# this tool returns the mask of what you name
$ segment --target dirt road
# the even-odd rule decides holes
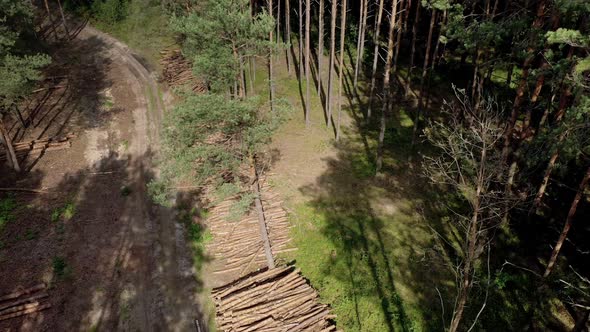
[[[164,98],[150,72],[125,45],[87,25],[61,54],[64,67],[68,66],[68,91],[59,98],[51,97],[49,104],[56,100],[53,106],[42,106],[49,115],[41,117],[39,128],[50,119],[42,134],[58,134],[66,130],[77,132],[78,136],[71,149],[57,156],[50,153],[31,164],[31,175],[19,185],[51,188],[54,193],[27,201],[27,208],[7,230],[7,234],[20,232],[23,227],[36,227],[34,241],[13,241],[0,250],[0,293],[41,281],[49,283],[52,308],[41,313],[0,323],[0,330],[53,331],[195,331],[195,318],[204,326],[198,296],[201,285],[195,276],[191,252],[183,226],[176,221],[174,210],[153,205],[147,193],[147,183],[158,173],[153,164],[159,150],[159,129],[164,110]],[[70,205],[74,212],[66,215]]]

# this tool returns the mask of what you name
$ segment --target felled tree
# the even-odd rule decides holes
[[[254,158],[270,140],[272,134],[284,117],[285,103],[277,102],[274,111],[263,111],[258,100],[250,98],[245,100],[227,99],[223,95],[208,94],[204,95],[189,95],[165,117],[163,134],[164,158],[161,181],[151,183],[150,190],[160,204],[166,203],[168,191],[176,182],[184,182],[196,186],[210,185],[215,189],[227,184],[239,190],[242,183],[240,166]]]
[[[432,122],[425,132],[430,143],[437,148],[438,156],[426,157],[424,165],[427,175],[433,183],[458,194],[458,198],[464,207],[459,211],[449,206],[451,213],[451,227],[456,229],[460,237],[461,246],[458,255],[461,259],[455,270],[457,292],[452,320],[448,331],[457,331],[463,319],[464,311],[468,304],[470,292],[475,282],[476,268],[486,247],[489,253],[489,242],[494,229],[501,224],[505,212],[510,206],[511,200],[504,191],[504,175],[505,165],[501,159],[499,147],[503,131],[495,102],[488,100],[480,103],[479,107],[474,108],[464,92],[456,91],[456,103],[445,103],[444,111],[449,117],[448,122]],[[485,308],[485,301],[481,308]]]
[[[9,160],[16,171],[20,171],[20,167],[12,146],[12,142],[4,124],[4,117],[11,113],[15,114],[23,126],[27,126],[18,108],[18,102],[30,93],[34,83],[41,78],[39,69],[49,63],[50,59],[47,55],[37,54],[29,54],[28,43],[19,43],[23,35],[31,31],[32,13],[32,6],[26,1],[0,1],[0,13],[5,16],[0,20],[0,78],[0,125],[0,137],[7,149]]]
[[[200,76],[205,79],[214,92],[223,92],[231,90],[236,97],[244,98],[245,94],[244,72],[246,59],[257,56],[268,56],[269,50],[272,52],[277,50],[278,44],[268,38],[275,25],[273,17],[264,12],[259,13],[252,17],[248,0],[219,0],[215,1],[208,1],[197,11],[181,17],[174,17],[171,24],[174,30],[182,34],[184,38],[183,47],[183,53],[193,60],[193,70]]]

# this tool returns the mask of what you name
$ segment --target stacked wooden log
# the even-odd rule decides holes
[[[211,217],[206,222],[208,228],[211,232],[214,239],[207,246],[207,250],[215,259],[213,263],[213,272],[216,276],[217,285],[236,279],[267,266],[263,242],[256,210],[253,208],[238,221],[228,221],[231,207],[236,203],[235,198],[230,198],[213,207],[210,211]],[[289,230],[290,225],[287,219],[287,213],[282,207],[282,202],[277,194],[272,193],[270,187],[265,181],[261,179],[261,199],[264,211],[264,215],[272,253],[275,258],[277,254],[295,250],[290,244]]]
[[[32,287],[24,289],[22,288],[11,293],[0,296],[0,321],[18,317],[41,311],[50,308],[51,305],[47,299],[48,295],[45,284],[39,284]]]
[[[76,137],[76,135],[71,133],[61,137],[52,137],[29,141],[23,142],[14,143],[13,146],[18,159],[21,160],[28,155],[42,152],[59,150],[66,149],[71,147],[71,139]],[[6,160],[6,154],[0,154],[0,161]]]
[[[331,321],[335,316],[330,314],[329,307],[318,302],[318,294],[307,282],[295,268],[290,266],[261,271],[218,288],[213,289],[212,295],[216,306],[216,323],[218,330],[223,331],[241,332],[250,331],[333,331],[337,328]]]
[[[166,50],[161,52],[162,57],[161,61],[162,69],[162,76],[168,85],[173,87],[188,86],[193,91],[199,93],[206,92],[206,86],[193,75],[191,62],[183,56],[180,50]]]

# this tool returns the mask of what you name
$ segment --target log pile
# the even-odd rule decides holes
[[[3,295],[0,295],[0,321],[18,317],[41,311],[50,308],[51,305],[47,299],[48,295],[45,284],[39,284],[25,289],[21,288],[11,293]]]
[[[183,56],[180,50],[166,50],[161,52],[162,58],[160,62],[162,66],[162,76],[164,80],[169,86],[174,87],[188,86],[193,91],[197,93],[203,93],[207,91],[206,86],[193,75],[191,62]]]
[[[42,153],[42,152],[59,150],[66,149],[71,147],[71,139],[77,136],[71,133],[61,137],[53,137],[23,142],[20,142],[13,144],[14,149],[18,159],[21,160],[25,157],[31,154]],[[0,161],[6,161],[6,154],[0,154]]]
[[[230,198],[213,207],[210,211],[211,217],[206,222],[208,228],[211,232],[214,239],[207,246],[207,250],[215,259],[213,263],[213,272],[216,276],[217,285],[237,279],[267,266],[267,262],[265,257],[264,246],[256,210],[253,208],[237,222],[228,221],[228,217],[231,207],[235,203],[235,199]],[[262,179],[260,185],[261,199],[273,257],[279,254],[295,250],[290,244],[289,229],[290,225],[287,219],[287,213],[282,207],[282,202],[277,194],[271,192],[271,187]]]
[[[286,266],[257,272],[224,286],[213,289],[212,295],[216,306],[216,323],[218,330],[223,331],[324,331],[333,331],[337,328],[331,321],[335,316],[330,314],[329,307],[318,302],[318,294],[293,266]]]

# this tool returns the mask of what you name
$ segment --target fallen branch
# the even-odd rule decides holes
[[[41,305],[39,306],[14,313],[0,316],[0,321],[17,317],[25,315],[43,310],[47,309],[51,307],[51,304],[47,303],[48,304]]]

